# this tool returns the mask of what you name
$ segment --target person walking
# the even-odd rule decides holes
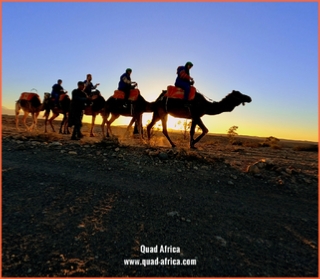
[[[70,107],[70,111],[69,120],[70,118],[69,127],[74,125],[73,132],[71,138],[71,140],[78,140],[83,136],[81,132],[82,123],[83,111],[85,107],[85,104],[89,102],[91,100],[90,99],[84,91],[84,86],[85,88],[84,82],[80,81],[79,80],[78,84],[78,88],[73,90],[72,93],[72,97]]]

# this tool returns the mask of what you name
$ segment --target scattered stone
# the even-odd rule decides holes
[[[171,217],[175,216],[179,216],[179,213],[176,211],[171,211],[173,212],[168,212],[167,215],[169,216],[173,216]]]
[[[42,142],[34,141],[29,142],[33,145],[40,145],[41,143]]]
[[[57,141],[54,142],[50,143],[49,142],[48,146],[60,146],[63,144]]]
[[[147,154],[150,156],[158,156],[159,155],[159,151],[158,150],[156,151],[149,151]]]
[[[308,184],[311,184],[311,180],[307,178],[303,178],[303,181]]]
[[[231,181],[228,181],[229,186],[230,185],[234,185],[235,184]]]
[[[215,236],[215,237],[219,242],[221,245],[225,247],[227,243],[226,240],[219,236]]]
[[[260,173],[260,170],[258,166],[256,165],[250,165],[249,167],[248,165],[247,172],[250,173],[255,174]]]
[[[158,157],[162,160],[168,160],[168,158],[169,158],[167,153],[163,152],[160,152],[158,155]]]
[[[255,164],[250,165],[247,167],[247,171],[248,173],[257,174],[261,172],[261,170],[265,169],[269,169],[273,167],[274,165],[273,161],[269,159],[262,159],[257,162],[253,163]]]
[[[278,181],[276,181],[278,185],[284,185],[284,181],[280,178],[278,179],[276,180]]]
[[[293,169],[289,167],[290,168],[286,168],[285,170],[287,174],[292,175],[294,171]]]
[[[69,151],[68,154],[75,155],[77,155],[77,152],[75,151]]]

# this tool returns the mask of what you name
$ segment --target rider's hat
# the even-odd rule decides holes
[[[127,68],[126,71],[126,73],[131,72],[132,72],[132,69],[131,68]]]
[[[184,65],[186,66],[190,65],[192,68],[193,64],[193,63],[189,61]]]

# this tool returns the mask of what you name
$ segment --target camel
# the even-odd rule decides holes
[[[99,90],[96,89],[93,94],[92,99],[92,103],[91,105],[86,107],[84,113],[86,115],[92,115],[92,118],[90,132],[90,137],[94,137],[93,128],[94,128],[96,116],[97,116],[100,114],[102,116],[105,103],[105,99],[104,98],[101,94]]]
[[[49,101],[50,97],[50,93],[44,93],[44,99],[42,104],[38,94],[31,92],[22,92],[20,98],[16,101],[15,108],[15,115],[16,129],[19,130],[19,113],[21,108],[24,112],[23,122],[25,127],[26,127],[27,131],[30,131],[34,129],[37,129],[37,120],[39,113],[45,109],[45,107]],[[33,123],[32,123],[29,128],[26,123],[26,119],[29,113],[31,113],[33,121]]]
[[[68,127],[68,120],[70,108],[70,101],[71,103],[70,97],[66,94],[62,94],[59,99],[60,108],[55,107],[54,100],[55,99],[50,98],[50,101],[46,104],[44,118],[45,116],[45,133],[47,133],[47,124],[50,113],[50,109],[51,110],[53,114],[49,120],[49,123],[51,127],[53,132],[55,132],[55,130],[53,124],[53,120],[58,117],[61,112],[63,114],[63,118],[60,126],[59,133],[62,134],[70,134]]]
[[[193,100],[189,102],[191,106],[186,106],[184,101],[174,98],[169,98],[165,96],[167,91],[162,92],[155,102],[153,116],[151,121],[147,128],[148,140],[150,140],[151,129],[157,121],[161,120],[163,129],[162,131],[170,143],[173,148],[176,146],[169,137],[167,130],[167,117],[169,113],[172,117],[192,119],[190,131],[190,148],[196,149],[195,144],[208,133],[208,130],[203,123],[201,119],[202,115],[216,115],[225,112],[230,112],[237,106],[241,104],[250,103],[252,98],[237,91],[234,90],[220,101],[218,102],[209,102],[200,92],[195,92],[195,96]],[[197,124],[201,128],[202,132],[195,140],[194,138],[195,128]]]
[[[153,112],[153,106],[154,102],[148,102],[144,99],[140,93],[139,94],[136,100],[132,101],[128,107],[123,107],[124,101],[123,99],[113,97],[112,95],[105,103],[102,115],[103,121],[101,125],[102,129],[103,137],[105,137],[105,133],[104,128],[107,123],[107,129],[106,138],[113,134],[111,130],[111,125],[115,120],[121,116],[125,116],[132,117],[131,121],[127,128],[126,133],[128,132],[133,123],[137,122],[139,134],[141,140],[143,138],[141,126],[142,122],[142,114],[145,112]],[[111,116],[109,120],[108,119],[111,113]],[[109,133],[110,130],[110,135]]]

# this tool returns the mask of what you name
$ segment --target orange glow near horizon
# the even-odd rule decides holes
[[[280,139],[310,141],[314,142],[318,142],[318,138],[317,135],[309,134],[307,129],[301,132],[275,129],[273,126],[273,133],[269,134],[264,127],[252,126],[251,129],[244,129],[243,127],[239,127],[238,131],[237,131],[239,135],[250,136],[263,137],[261,138],[273,136]],[[226,135],[229,128],[229,126],[223,125],[218,126],[218,123],[207,121],[206,120],[205,124],[209,130],[209,133],[216,134],[222,134]],[[186,119],[175,118],[168,115],[168,121],[167,125],[168,129],[183,130],[183,124]],[[121,116],[111,125],[115,126],[128,125],[131,119],[130,117]],[[143,126],[145,127],[149,121],[152,117],[152,113],[147,113],[143,115]],[[96,117],[95,126],[100,126],[102,122],[102,118],[100,115]],[[91,124],[91,116],[84,115],[83,122]],[[158,121],[155,125],[156,128],[160,127],[161,131],[162,129],[161,121]]]

